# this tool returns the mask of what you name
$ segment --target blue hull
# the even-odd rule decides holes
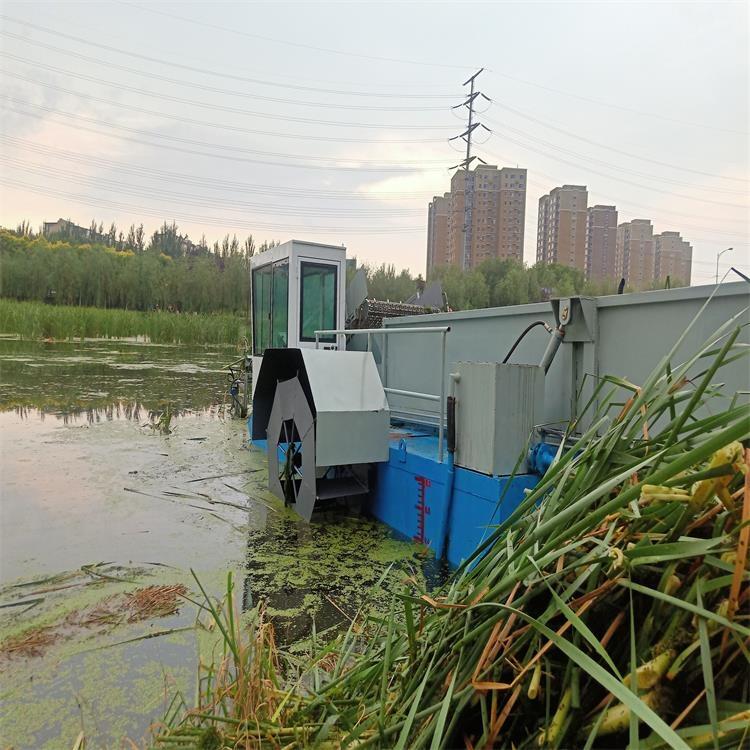
[[[450,474],[452,469],[446,452],[444,462],[438,462],[438,438],[432,430],[415,425],[405,425],[391,430],[389,460],[378,464],[375,483],[365,507],[368,512],[402,536],[441,552],[445,546],[445,556],[451,565],[456,566],[470,556],[496,525],[505,521],[524,499],[525,491],[534,487],[539,480],[536,474],[523,474],[513,477],[489,476],[461,467],[455,467],[452,481]],[[264,440],[253,443],[260,450],[266,450]]]
[[[455,567],[472,554],[493,527],[507,519],[523,500],[525,490],[533,488],[539,480],[535,474],[524,474],[511,478],[486,475],[456,466],[451,496],[446,492],[450,468],[447,458],[442,464],[437,461],[438,437],[414,426],[412,430],[394,430],[391,435],[389,462],[378,464],[377,483],[371,496],[369,510],[374,516],[406,537],[438,551],[444,543],[447,561]]]

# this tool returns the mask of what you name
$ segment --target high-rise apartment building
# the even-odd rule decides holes
[[[673,284],[680,283],[689,286],[691,281],[692,253],[692,246],[675,231],[666,231],[654,236],[654,282],[664,282],[668,276]]]
[[[450,193],[445,193],[444,196],[435,196],[428,206],[427,249],[427,268],[428,272],[433,268],[447,265],[448,237],[448,220],[450,209]]]
[[[587,212],[588,195],[586,186],[564,185],[553,189],[548,195],[542,196],[539,201],[537,242],[537,262],[548,263],[557,263],[578,268],[582,271],[586,272]]]
[[[647,289],[652,285],[654,278],[654,247],[653,228],[649,219],[636,219],[619,225],[617,231],[616,258],[615,268],[617,277],[626,279],[626,284],[636,289]]]
[[[597,281],[614,280],[616,276],[615,262],[616,256],[616,243],[618,214],[616,206],[598,205],[587,208],[586,267],[586,274],[588,279]]]
[[[473,183],[473,199],[469,232],[469,248],[468,267],[472,268],[488,258],[515,258],[522,262],[525,224],[526,169],[481,165],[472,171],[458,170],[451,179],[451,190],[442,197],[435,197],[428,207],[427,271],[442,264],[464,267],[465,208],[467,182]],[[442,214],[447,204],[446,232],[442,233]]]

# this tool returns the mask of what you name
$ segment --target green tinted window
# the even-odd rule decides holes
[[[253,271],[252,280],[252,315],[253,337],[253,354],[262,355],[265,350],[269,346],[271,325],[271,290],[272,268],[270,264]]]
[[[285,348],[288,344],[288,301],[289,267],[288,260],[274,265],[272,283],[272,312],[271,338],[270,347],[275,348]]]
[[[288,259],[274,264],[269,264],[253,271],[252,281],[253,301],[253,354],[262,355],[266,348],[282,348],[288,346],[288,286],[289,270]]]
[[[335,266],[302,262],[301,267],[301,296],[300,341],[315,341],[315,330],[336,329],[337,270]],[[320,341],[335,342],[335,336],[320,337]]]

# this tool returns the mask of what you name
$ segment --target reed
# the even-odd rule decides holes
[[[171,343],[192,344],[238,344],[248,333],[248,323],[238,316],[230,314],[178,314],[166,312],[142,312],[112,308],[76,307],[0,299],[0,333],[18,335],[22,338],[64,340],[91,338],[119,339],[140,337],[152,343],[167,344]]]
[[[406,587],[396,595],[389,615],[364,614],[340,639],[319,649],[304,663],[292,665],[280,687],[281,702],[269,716],[244,715],[234,707],[235,698],[251,688],[242,681],[253,678],[248,668],[235,669],[232,685],[223,685],[222,702],[201,703],[210,710],[176,712],[157,739],[165,748],[172,741],[190,748],[190,733],[213,731],[220,746],[238,748],[323,746],[401,748],[648,748],[737,748],[750,739],[750,689],[747,678],[750,649],[748,538],[750,534],[750,448],[750,408],[714,399],[722,395],[716,379],[721,367],[747,353],[736,341],[741,327],[731,319],[686,361],[674,364],[675,353],[692,326],[640,387],[616,377],[603,377],[582,419],[568,428],[573,447],[561,451],[544,477],[507,521],[500,525],[440,591],[430,593]],[[268,661],[270,652],[261,648],[256,658]],[[701,409],[710,401],[719,408]]]

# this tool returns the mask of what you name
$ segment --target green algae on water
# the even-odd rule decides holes
[[[93,747],[119,747],[124,736],[137,742],[148,734],[149,726],[163,717],[169,698],[176,692],[192,697],[195,687],[195,665],[199,657],[218,653],[218,633],[196,628],[197,607],[185,599],[177,614],[142,622],[117,624],[112,627],[68,632],[37,657],[0,659],[0,700],[4,706],[0,729],[4,741],[19,750],[27,747],[41,750],[71,747],[82,729]],[[94,568],[109,577],[91,579],[81,570],[13,583],[2,589],[3,602],[46,587],[76,584],[70,588],[48,592],[41,604],[25,612],[0,611],[0,642],[28,631],[59,625],[73,613],[85,611],[114,596],[149,585],[190,584],[193,580],[188,572],[162,566],[135,566],[109,565]],[[200,579],[210,592],[220,593],[225,572],[203,571]]]
[[[349,622],[365,603],[370,609],[385,611],[395,583],[407,576],[423,581],[423,560],[414,544],[396,539],[391,530],[376,521],[361,517],[327,513],[317,514],[309,525],[288,510],[269,520],[266,529],[249,533],[243,605],[247,608],[262,602],[275,627],[279,642],[290,643],[310,635],[312,619],[318,631]]]

